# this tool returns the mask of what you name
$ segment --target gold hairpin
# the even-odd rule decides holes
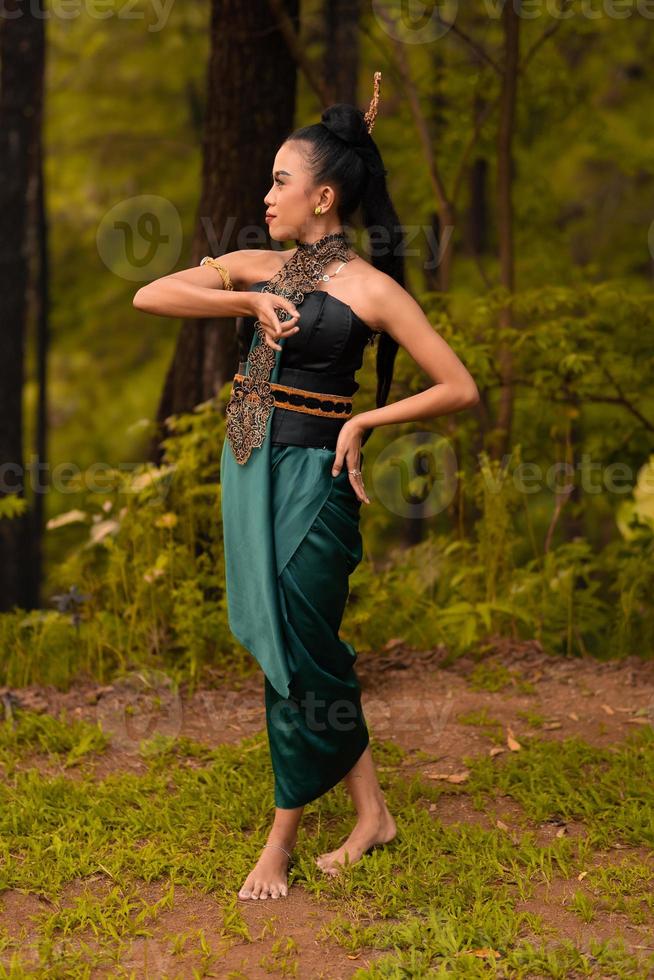
[[[369,134],[371,134],[376,119],[380,95],[380,89],[381,71],[376,71],[374,74],[374,90],[370,105],[364,117],[366,122]]]

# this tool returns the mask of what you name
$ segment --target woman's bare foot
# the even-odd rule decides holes
[[[271,841],[270,846],[265,846],[259,859],[238,893],[240,899],[249,900],[286,897],[288,893],[287,880],[287,870],[289,859],[287,852],[291,852],[292,846],[286,844],[273,846]]]
[[[333,876],[337,875],[344,864],[347,857],[350,864],[356,863],[372,845],[388,843],[396,836],[397,829],[396,824],[385,803],[382,801],[378,812],[369,817],[360,817],[352,831],[342,846],[333,851],[322,854],[316,858],[317,865],[324,871]]]

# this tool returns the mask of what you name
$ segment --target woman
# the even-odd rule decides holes
[[[405,289],[399,221],[387,191],[383,162],[371,134],[377,110],[379,73],[375,74],[375,95],[366,114],[342,102],[324,110],[320,122],[294,131],[278,149],[273,166],[273,183],[265,199],[270,235],[275,242],[296,241],[290,250],[239,250],[161,279],[138,290],[133,304],[153,314],[193,317],[243,316],[253,329],[247,360],[240,363],[227,409],[227,431],[221,459],[221,481],[229,623],[234,634],[253,654],[263,669],[268,737],[275,780],[275,818],[261,854],[238,894],[241,899],[278,898],[287,894],[287,869],[304,806],[343,780],[357,810],[357,823],[341,846],[315,859],[328,875],[396,836],[396,826],[377,781],[361,701],[353,647],[338,636],[348,592],[348,577],[362,558],[359,518],[361,503],[369,503],[361,471],[363,445],[375,426],[430,419],[471,406],[479,399],[475,383],[452,349],[436,334],[422,310]],[[386,406],[395,355],[400,343],[435,383],[428,390]],[[359,386],[354,379],[365,349],[378,336],[376,410],[353,414],[351,397]],[[355,253],[344,234],[344,222],[359,209],[366,228],[386,231],[388,247],[370,264]]]

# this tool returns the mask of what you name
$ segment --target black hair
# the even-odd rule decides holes
[[[331,183],[339,189],[337,212],[343,225],[360,208],[364,228],[383,231],[385,240],[381,249],[377,252],[371,239],[372,265],[405,286],[404,262],[401,247],[401,231],[399,219],[387,189],[385,170],[380,152],[368,129],[364,114],[356,106],[346,103],[335,103],[323,111],[320,122],[295,129],[285,141],[302,141],[310,146],[307,156],[309,168],[315,183]],[[395,359],[398,348],[397,342],[385,332],[371,334],[371,343],[379,336],[376,361],[377,375],[376,406],[380,407],[386,404],[392,380]],[[363,445],[373,430],[367,430],[362,440]]]

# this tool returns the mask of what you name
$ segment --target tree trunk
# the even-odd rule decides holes
[[[25,5],[17,0],[5,0],[4,16],[0,25],[0,213],[0,286],[3,316],[0,332],[0,499],[10,495],[26,498],[26,476],[23,452],[24,424],[22,407],[27,307],[28,255],[26,236],[28,225],[28,190],[36,159],[42,115],[44,61],[44,32],[45,14],[39,1]],[[5,611],[15,606],[32,608],[35,598],[30,571],[32,552],[30,514],[26,512],[17,518],[0,518],[0,610]]]
[[[483,157],[477,156],[474,161],[470,173],[470,200],[468,234],[469,252],[479,258],[486,253],[488,244],[488,214],[487,193],[488,161]]]
[[[349,103],[364,109],[368,106],[359,106],[357,86],[359,71],[359,19],[361,11],[361,0],[325,0],[325,29],[324,78],[328,80],[333,97],[332,101]],[[370,95],[372,95],[372,84],[370,84]]]
[[[254,247],[271,248],[264,220],[264,198],[272,183],[271,172],[275,153],[293,127],[297,68],[287,49],[268,0],[213,0],[211,18],[211,43],[204,128],[202,188],[189,265],[197,264],[205,253],[217,256],[233,250]],[[166,435],[165,419],[170,415],[193,410],[194,406],[215,396],[233,376],[238,367],[238,344],[234,318],[211,319],[203,318],[184,320],[157,412],[159,430],[150,448],[150,459],[161,461],[160,438]],[[299,16],[299,0],[285,0],[285,8],[296,29]]]
[[[514,178],[512,148],[514,135],[518,77],[520,13],[519,4],[505,3],[503,10],[503,20],[505,51],[500,102],[500,118],[498,136],[498,237],[501,284],[512,294],[514,290],[514,259],[512,187]],[[499,349],[499,365],[502,381],[497,417],[496,436],[491,447],[491,453],[497,459],[508,451],[512,427],[514,394],[511,350],[504,342]],[[510,327],[513,322],[512,308],[508,304],[499,313],[500,327]]]
[[[34,233],[28,250],[31,260],[28,292],[31,315],[30,320],[34,326],[33,340],[35,377],[37,388],[34,424],[34,455],[37,465],[32,476],[33,491],[31,513],[31,552],[29,573],[29,589],[35,606],[41,606],[42,556],[43,533],[46,515],[45,496],[51,484],[47,470],[48,412],[47,372],[50,342],[49,319],[49,283],[48,226],[45,195],[42,126],[38,126],[35,137],[29,206],[29,224]]]

